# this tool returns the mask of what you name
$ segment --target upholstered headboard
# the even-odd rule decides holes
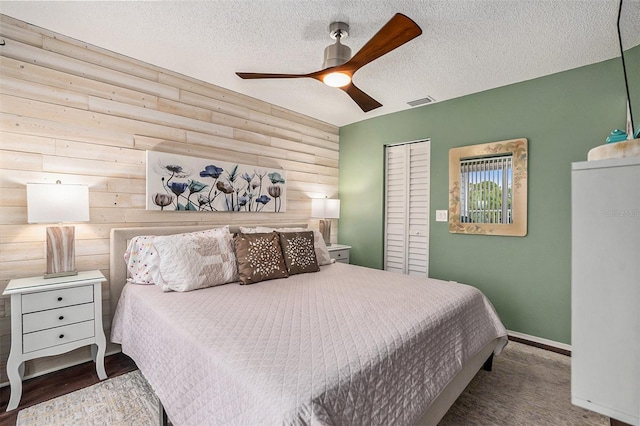
[[[125,261],[123,256],[130,240],[136,236],[145,235],[168,235],[199,231],[219,227],[222,225],[210,225],[174,226],[149,227],[115,228],[111,229],[110,236],[110,304],[111,314],[114,314],[121,292],[127,280],[127,270]],[[246,227],[255,227],[257,226],[279,228],[286,227],[307,228],[307,224],[280,224],[275,225],[271,224],[245,225],[240,226]],[[234,225],[229,226],[231,233],[239,232],[240,225]]]

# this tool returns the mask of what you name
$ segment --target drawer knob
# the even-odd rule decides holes
[[[58,297],[57,300],[57,301],[61,301],[64,299],[62,297]]]
[[[64,338],[64,334],[60,334],[59,337],[60,339]]]
[[[60,317],[57,319],[62,320],[64,319],[64,316],[58,316]]]

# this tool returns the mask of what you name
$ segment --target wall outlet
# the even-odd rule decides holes
[[[436,222],[447,222],[448,220],[448,210],[436,210]]]

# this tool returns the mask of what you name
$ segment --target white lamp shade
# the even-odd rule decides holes
[[[27,183],[27,192],[28,223],[52,223],[75,222],[84,222],[89,221],[89,193],[87,185]]]
[[[340,199],[329,199],[325,198],[323,199],[312,199],[312,208],[311,217],[316,218],[331,219],[340,217]]]

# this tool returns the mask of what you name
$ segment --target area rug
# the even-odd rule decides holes
[[[481,370],[472,381],[438,426],[484,426],[509,425],[530,426],[609,425],[608,419],[595,413],[570,405],[570,358],[566,356],[511,341],[500,356],[494,358],[492,372]],[[17,426],[78,425],[76,426],[115,425],[158,425],[157,399],[154,393],[139,371],[135,371],[25,409],[19,412]]]
[[[19,412],[16,426],[60,426],[138,425],[142,426],[158,424],[158,400],[150,386],[139,371],[135,371],[112,378],[94,385],[24,409]]]
[[[516,342],[510,341],[501,355],[494,358],[492,371],[488,372],[481,369],[439,424],[439,426],[479,425],[558,426],[575,426],[609,425],[608,419],[595,413],[572,405],[571,400],[570,374],[571,364],[570,357]]]

